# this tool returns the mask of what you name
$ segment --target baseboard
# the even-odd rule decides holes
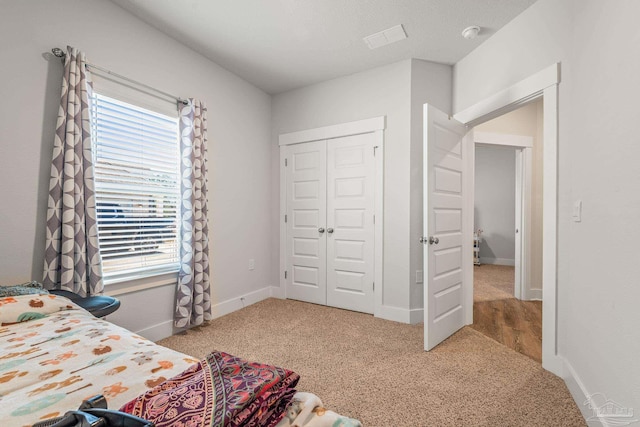
[[[272,287],[269,286],[219,303],[212,306],[212,314],[214,319],[231,313],[268,298],[272,296]],[[171,319],[133,332],[155,342],[180,332],[184,329],[175,329],[173,325],[173,319]]]
[[[542,366],[543,368],[559,377],[564,378],[564,360],[561,356],[555,355],[549,355],[545,354],[543,349],[542,360]]]
[[[213,318],[217,318],[226,315],[250,305],[251,305],[268,298],[272,296],[272,287],[270,286],[242,295],[235,297],[219,303],[213,306],[212,309]]]
[[[544,298],[543,297],[542,289],[529,289],[527,292],[527,296],[526,300],[533,300],[540,301]]]
[[[410,320],[410,324],[414,325],[420,323],[424,322],[424,311],[423,307],[418,309],[411,309],[409,315]]]
[[[584,384],[569,362],[565,358],[564,361],[563,378],[577,406],[590,427],[600,426],[605,427],[609,427],[609,424],[605,422],[602,418],[595,416],[594,411],[590,409],[588,402],[590,394],[587,390]]]
[[[387,320],[403,323],[410,324],[412,319],[411,316],[411,310],[398,307],[390,306],[386,305],[382,305],[377,313],[375,313],[375,317]]]
[[[633,408],[627,408],[617,402],[609,399],[603,393],[597,392],[589,392],[584,383],[570,363],[564,358],[564,372],[563,379],[581,413],[590,427],[611,427],[635,424],[640,421],[640,417],[634,414]]]
[[[409,324],[415,324],[423,322],[424,311],[422,308],[416,309],[407,309],[391,306],[382,305],[380,308],[379,312],[374,313],[374,316],[382,319]],[[271,297],[281,299],[286,299],[286,293],[284,288],[279,286],[271,286]]]
[[[499,265],[511,266],[515,266],[515,260],[513,259],[497,258],[490,258],[480,257],[480,263],[482,264]]]
[[[151,341],[156,342],[160,340],[168,337],[174,334],[173,320],[168,320],[133,332]]]
[[[286,299],[286,293],[284,288],[279,286],[271,286],[271,296],[275,298],[282,299]]]

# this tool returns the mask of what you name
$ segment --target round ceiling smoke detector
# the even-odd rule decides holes
[[[462,35],[465,39],[469,39],[470,40],[475,38],[479,33],[481,29],[479,26],[469,26],[462,31]]]

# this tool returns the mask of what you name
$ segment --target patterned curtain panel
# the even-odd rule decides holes
[[[189,105],[182,106],[180,113],[180,127],[182,160],[181,165],[181,247],[180,252],[181,264],[176,295],[176,306],[174,320],[175,326],[179,328],[195,326],[212,319],[208,245],[206,162],[207,151],[206,114],[206,106],[198,100],[190,99]]]
[[[103,293],[102,271],[98,243],[90,125],[89,96],[91,89],[90,77],[85,67],[86,59],[84,53],[68,46],[65,59],[61,101],[58,116],[54,145],[47,214],[45,257],[43,285],[49,289],[63,289],[83,295]]]

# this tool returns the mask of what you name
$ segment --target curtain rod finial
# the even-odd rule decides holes
[[[65,53],[61,48],[59,48],[56,47],[51,49],[52,54],[57,57],[62,58],[67,55]]]

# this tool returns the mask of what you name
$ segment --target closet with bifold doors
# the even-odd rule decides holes
[[[378,166],[375,160],[380,134],[372,132],[282,146],[284,157],[283,189],[285,193],[280,195],[285,199],[284,257],[286,297],[292,299],[368,313],[374,313],[374,293],[376,246],[375,214],[376,210],[376,170]]]

